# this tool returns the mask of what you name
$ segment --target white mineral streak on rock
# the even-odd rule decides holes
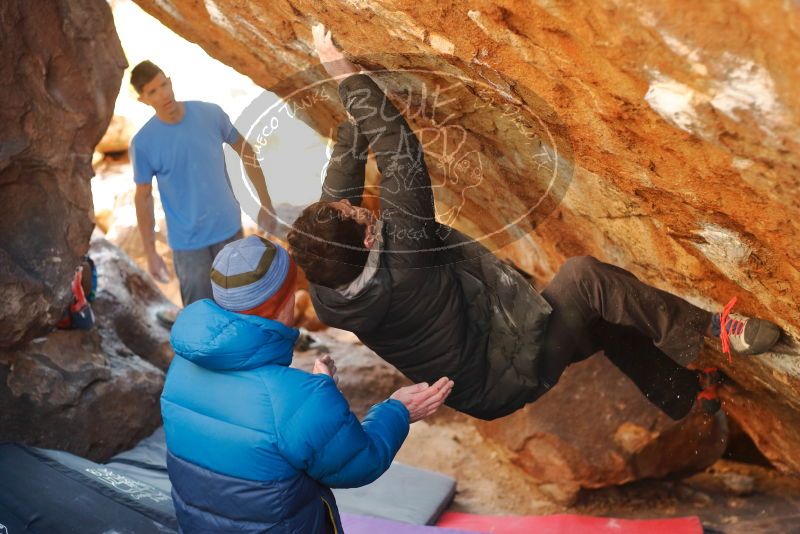
[[[695,73],[704,76],[708,76],[708,68],[700,60],[700,49],[696,47],[692,48],[676,37],[663,30],[659,32],[667,45],[674,53],[686,59]]]
[[[767,69],[752,60],[726,52],[719,57],[707,58],[705,64],[701,59],[703,52],[701,48],[687,43],[660,27],[658,19],[651,12],[643,12],[638,16],[642,24],[657,31],[671,51],[686,60],[694,74],[709,78],[709,69],[706,64],[710,59],[718,71],[724,73],[722,77],[711,77],[709,89],[701,92],[656,72],[646,97],[649,104],[666,119],[685,131],[698,132],[687,129],[688,109],[693,101],[709,102],[713,107],[734,121],[739,122],[741,112],[750,113],[758,124],[760,129],[769,135],[775,135],[776,128],[787,127],[786,111],[777,94],[773,77]]]
[[[376,13],[388,22],[387,27],[391,28],[389,31],[390,34],[404,39],[409,38],[412,40],[424,41],[427,34],[427,30],[416,22],[406,13],[402,11],[389,11],[379,7],[375,8],[371,6],[370,10]]]
[[[488,36],[497,42],[505,44],[514,47],[521,59],[527,62],[532,62],[534,59],[530,42],[511,31],[506,27],[491,20],[486,17],[478,10],[470,10],[467,14],[470,19]]]
[[[783,108],[776,93],[774,81],[770,73],[762,66],[757,64],[751,60],[726,53],[721,58],[723,63],[731,66],[726,69],[726,75],[724,80],[714,82],[714,94],[710,103],[717,109],[735,121],[740,121],[738,111],[750,112],[758,122],[760,128],[768,134],[774,134],[774,129],[784,124],[783,113]]]
[[[272,46],[272,40],[259,31],[253,24],[243,17],[237,15],[235,16],[237,23],[241,24],[264,44],[268,46]]]
[[[753,250],[745,243],[743,243],[739,235],[733,231],[715,224],[706,224],[699,233],[708,243],[698,245],[707,252],[706,256],[713,260],[715,258],[723,262],[730,262],[738,266],[743,261],[747,259]]]
[[[168,0],[155,0],[156,4],[163,10],[167,12],[170,16],[177,20],[183,20],[183,18],[180,14],[171,4]]]
[[[235,29],[229,20],[218,7],[214,0],[204,0],[205,7],[212,22],[216,25],[221,27],[233,36],[237,36]]]
[[[455,49],[455,45],[450,41],[441,35],[432,33],[429,37],[430,45],[435,49],[441,53],[449,55],[453,55]]]
[[[696,247],[722,272],[728,277],[743,286],[748,285],[740,265],[753,253],[751,247],[742,241],[738,233],[715,224],[704,224],[701,230],[697,233],[704,239],[706,243],[697,243]]]
[[[348,4],[355,8],[359,10],[367,10],[374,11],[371,4],[369,0],[345,0]]]
[[[697,106],[708,99],[688,86],[653,70],[651,72],[652,82],[644,98],[653,110],[667,121],[684,131],[705,137],[701,121],[697,112]]]

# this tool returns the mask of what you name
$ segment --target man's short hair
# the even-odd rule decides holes
[[[287,240],[290,246],[290,253],[311,283],[336,289],[351,282],[363,271],[369,252],[363,245],[366,232],[366,227],[352,219],[343,217],[340,211],[328,202],[321,201],[308,206],[293,224],[293,228],[288,233]]]
[[[159,73],[163,73],[162,69],[150,61],[149,60],[145,60],[136,65],[131,71],[130,82],[139,95],[141,94],[144,86],[155,78]]]

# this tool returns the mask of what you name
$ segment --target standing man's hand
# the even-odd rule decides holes
[[[137,184],[134,199],[137,221],[142,241],[146,256],[148,271],[155,280],[161,283],[168,283],[170,279],[169,272],[163,259],[156,251],[154,226],[155,222],[154,211],[154,204],[151,184]]]
[[[431,415],[442,405],[451,392],[454,385],[454,382],[446,377],[443,377],[434,384],[430,386],[426,383],[420,383],[398,389],[390,398],[399,401],[405,405],[409,412],[409,422],[413,423]]]
[[[323,374],[331,377],[338,386],[339,378],[340,377],[336,376],[337,369],[333,358],[329,355],[325,355],[324,357],[316,359],[312,372],[312,374]]]
[[[155,250],[147,254],[148,271],[154,279],[161,283],[167,283],[170,281],[170,277],[168,269],[162,257],[161,257]]]
[[[270,208],[261,207],[257,217],[257,223],[260,229],[271,235],[278,235],[278,232],[280,225],[273,207],[268,207]]]

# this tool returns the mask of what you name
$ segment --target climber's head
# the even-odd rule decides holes
[[[347,199],[337,201],[321,201],[308,206],[294,223],[287,237],[290,247],[290,253],[312,283],[332,288],[340,287],[354,280],[362,271],[366,263],[369,251],[376,243],[375,217],[371,211],[365,208],[352,205]]]
[[[171,81],[158,66],[146,59],[134,67],[131,72],[131,84],[139,95],[138,100],[154,108],[157,114],[171,114],[178,107],[172,87]]]

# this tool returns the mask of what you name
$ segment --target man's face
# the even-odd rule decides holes
[[[171,80],[162,73],[158,73],[154,78],[142,87],[142,91],[139,97],[140,101],[154,108],[157,113],[162,113],[171,114],[177,110],[177,105],[171,84]]]

